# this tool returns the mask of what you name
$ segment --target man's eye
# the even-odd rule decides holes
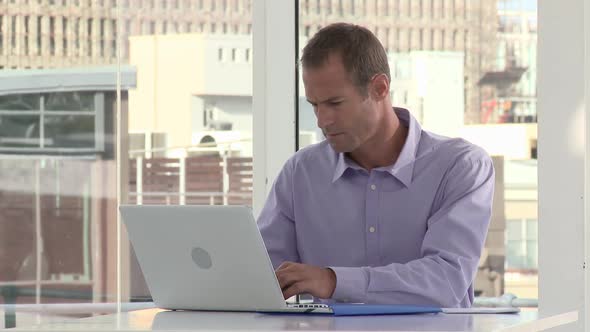
[[[341,104],[343,102],[339,101],[334,101],[336,102],[330,102],[329,104],[332,106],[337,106]]]

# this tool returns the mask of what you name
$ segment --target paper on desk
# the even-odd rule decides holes
[[[516,313],[520,312],[520,308],[516,307],[474,307],[470,308],[442,308],[442,312],[448,314],[499,314],[512,313]]]

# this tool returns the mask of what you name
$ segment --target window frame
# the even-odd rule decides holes
[[[296,20],[298,1],[294,1],[293,6],[285,6],[283,2],[274,0],[252,1],[253,11],[252,16],[253,28],[253,150],[254,169],[253,182],[253,208],[255,217],[259,215],[274,180],[285,163],[295,151],[296,141],[296,132],[297,93],[296,88],[297,76],[297,59]]]
[[[584,0],[573,0],[566,2],[540,1],[538,7],[539,26],[538,33],[538,107],[539,145],[541,149],[539,156],[539,223],[538,227],[539,259],[539,308],[541,315],[561,313],[572,310],[579,310],[580,318],[574,329],[584,331],[587,308],[586,302],[590,301],[589,278],[585,267],[586,261],[590,255],[590,221],[586,211],[590,211],[590,200],[587,194],[590,183],[589,165],[587,159],[590,154],[590,135],[586,134],[590,125],[590,106],[583,103],[590,95],[590,71],[583,55],[589,53],[586,45],[590,45],[590,25],[584,26],[584,21],[590,21],[590,6],[584,6]],[[295,121],[291,115],[287,116],[282,112],[271,112],[265,110],[289,109],[294,114],[296,71],[290,66],[295,50],[295,38],[285,38],[296,34],[294,22],[297,9],[290,6],[282,8],[271,0],[254,2],[254,92],[254,139],[256,164],[254,178],[254,205],[257,212],[262,206],[266,194],[284,161],[294,152],[295,130]],[[570,135],[564,135],[562,128],[570,128],[572,124],[570,117],[582,113]],[[581,140],[581,147],[576,151],[563,148],[571,145]],[[564,109],[564,103],[567,99],[580,101],[580,105],[569,105]],[[563,81],[554,79],[557,73],[560,77],[576,78]],[[563,38],[564,34],[578,38]],[[560,238],[568,238],[568,241],[556,241]],[[563,278],[564,274],[569,276],[566,283]],[[569,164],[568,171],[564,171],[564,166]]]

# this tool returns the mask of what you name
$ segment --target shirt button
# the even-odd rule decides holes
[[[374,233],[375,231],[375,227],[371,226],[369,229],[369,232]]]
[[[370,187],[372,190],[376,190],[376,187],[373,183]]]

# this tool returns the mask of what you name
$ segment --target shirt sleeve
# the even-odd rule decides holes
[[[482,151],[482,157],[474,160],[463,158],[456,162],[448,171],[439,188],[442,199],[437,208],[428,219],[427,228],[421,249],[422,257],[404,264],[396,263],[379,267],[329,267],[336,272],[337,284],[332,299],[338,301],[372,303],[435,305],[442,307],[470,306],[473,301],[473,292],[472,285],[487,232],[491,215],[495,177],[492,159]],[[469,304],[462,300],[469,297]]]
[[[284,166],[277,177],[270,191],[264,206],[257,221],[262,237],[274,268],[275,270],[283,261],[288,261],[299,262],[296,240],[296,231],[294,221],[293,198],[292,188],[293,166],[293,160],[290,158]]]

